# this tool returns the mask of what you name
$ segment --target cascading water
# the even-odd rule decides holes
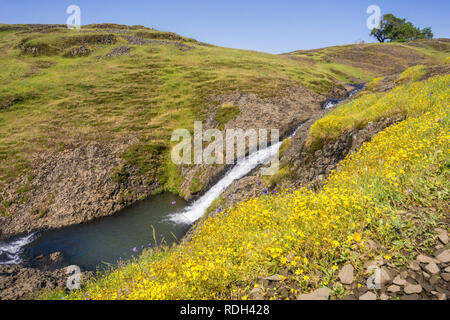
[[[152,226],[157,230],[157,235],[160,241],[163,237],[168,244],[175,242],[174,235],[179,239],[186,233],[190,225],[204,215],[207,209],[215,199],[219,197],[232,182],[245,176],[258,166],[267,163],[277,154],[282,142],[279,142],[241,159],[222,179],[205,193],[201,198],[189,205],[184,205],[183,201],[170,194],[156,196],[146,201],[135,204],[120,214],[104,218],[87,224],[72,226],[35,235],[30,235],[0,244],[0,264],[15,264],[31,262],[38,255],[47,255],[56,251],[63,252],[68,264],[75,264],[93,270],[102,262],[114,263],[121,258],[128,258],[136,252],[142,245],[157,244],[153,241]],[[297,129],[290,137],[297,133]],[[25,255],[26,259],[20,257]]]
[[[127,209],[119,215],[104,218],[88,224],[69,227],[40,234],[30,234],[0,243],[0,265],[24,263],[23,254],[29,259],[42,254],[49,254],[56,251],[61,251],[69,257],[69,264],[85,265],[86,268],[94,268],[103,261],[116,262],[121,257],[127,258],[135,252],[131,246],[142,245],[146,241],[148,245],[152,240],[147,237],[152,234],[150,226],[156,226],[160,231],[161,238],[168,239],[171,235],[179,237],[186,233],[189,225],[201,218],[212,203],[216,199],[235,181],[247,175],[260,165],[266,164],[277,154],[283,142],[279,142],[239,160],[233,168],[201,197],[191,204],[184,207],[183,200],[169,194],[161,197],[148,200],[149,202],[139,203]],[[329,100],[322,108],[332,108],[342,100]],[[348,96],[352,96],[364,88],[364,85],[355,85],[355,89]],[[288,137],[293,137],[301,125]]]
[[[322,109],[326,110],[329,109],[333,108],[342,102],[346,100],[344,99],[331,99],[327,101],[322,105]],[[354,84],[356,85],[352,85],[355,89],[350,92],[347,96],[347,99],[352,97],[359,92],[364,89],[365,85],[363,84]]]
[[[5,265],[18,264],[22,262],[21,255],[20,255],[24,247],[33,242],[35,238],[35,234],[34,233],[18,238],[8,242],[0,242],[0,265]]]
[[[201,218],[205,213],[207,209],[213,202],[216,199],[222,194],[225,189],[231,185],[233,181],[240,179],[248,174],[258,166],[266,163],[276,156],[282,144],[282,141],[268,147],[253,153],[247,157],[240,159],[234,167],[218,182],[201,197],[186,208],[181,212],[174,214],[170,217],[170,220],[179,223],[191,224]],[[295,134],[301,126],[300,126],[287,138],[291,138]]]

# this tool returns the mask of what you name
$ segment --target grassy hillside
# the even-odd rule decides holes
[[[431,230],[439,224],[443,216],[448,213],[449,189],[450,138],[449,133],[450,115],[448,106],[450,75],[443,75],[420,82],[403,84],[394,91],[378,95],[376,105],[369,96],[364,95],[336,109],[335,113],[345,113],[355,105],[380,108],[391,112],[393,96],[401,105],[407,119],[387,129],[342,162],[327,180],[323,188],[315,192],[307,189],[287,190],[275,195],[266,195],[247,201],[207,219],[197,230],[191,242],[176,247],[145,250],[142,255],[104,274],[81,290],[67,297],[75,299],[247,299],[261,276],[280,275],[283,291],[273,291],[261,287],[266,298],[281,299],[295,299],[298,293],[309,292],[315,288],[326,286],[332,289],[332,297],[339,298],[348,292],[337,280],[337,272],[345,263],[352,263],[358,275],[364,272],[363,262],[380,258],[400,267],[410,259],[419,245],[421,250],[432,244],[433,236]],[[369,241],[375,241],[380,245],[375,249],[369,247]],[[331,114],[320,121],[328,121],[335,115]],[[320,129],[314,128],[312,135]]]
[[[159,31],[138,26],[130,27],[109,24],[85,26],[81,31],[69,30],[59,25],[0,25],[0,186],[29,173],[31,159],[42,152],[50,153],[73,148],[86,141],[118,142],[135,138],[139,141],[121,155],[128,163],[136,168],[143,181],[148,183],[158,181],[168,189],[177,192],[180,182],[179,170],[167,161],[170,133],[177,127],[191,128],[194,120],[205,118],[211,105],[217,104],[216,97],[222,94],[236,91],[257,93],[260,97],[270,97],[283,94],[284,89],[293,86],[302,86],[315,92],[328,93],[332,87],[348,82],[366,82],[390,69],[379,70],[379,64],[358,64],[345,55],[359,49],[354,46],[325,49],[321,51],[300,52],[289,55],[276,55],[211,46],[172,33]],[[439,63],[449,46],[446,40],[414,45],[367,45],[368,50],[382,50],[383,54],[378,57],[387,65],[393,61],[396,69],[419,63]],[[398,50],[406,54],[398,63]],[[336,59],[328,61],[326,57],[335,55]],[[225,114],[221,119],[230,119]],[[34,176],[28,175],[30,181]]]
[[[434,104],[441,105],[448,104],[448,96],[435,94],[434,90],[440,91],[445,89],[445,82],[427,82],[425,85],[421,83],[415,82],[427,74],[427,67],[423,65],[419,65],[409,68],[400,75],[396,81],[398,83],[405,83],[405,85],[397,87],[388,93],[369,93],[339,108],[333,110],[325,117],[316,122],[312,127],[308,139],[307,144],[311,152],[320,149],[328,142],[337,140],[340,136],[346,132],[366,127],[369,122],[376,122],[388,118],[399,118],[421,114],[430,109]],[[424,92],[429,92],[431,99],[423,99]],[[369,83],[369,90],[372,84],[374,83]]]
[[[401,43],[368,44],[346,45],[313,50],[289,52],[289,56],[313,64],[322,71],[337,75],[350,69],[356,68],[361,74],[380,75],[389,75],[401,72],[409,67],[420,64],[427,64],[432,63],[437,60],[444,61],[450,52],[450,41],[447,39],[437,39],[433,40],[419,40],[411,42]]]

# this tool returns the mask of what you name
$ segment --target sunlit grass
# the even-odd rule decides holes
[[[86,30],[82,32],[56,29],[49,33],[19,33],[11,31],[0,32],[0,170],[0,183],[4,183],[26,173],[30,156],[41,151],[57,151],[71,148],[74,141],[97,141],[108,142],[126,139],[132,134],[142,142],[134,150],[137,157],[149,161],[134,161],[145,181],[151,180],[155,173],[154,167],[168,168],[168,151],[163,155],[151,153],[151,145],[164,145],[170,148],[170,133],[177,128],[192,129],[194,120],[203,120],[214,103],[210,97],[237,91],[254,93],[263,98],[282,95],[285,89],[292,86],[302,86],[316,92],[328,93],[334,82],[345,81],[353,77],[360,77],[363,82],[372,76],[356,69],[333,64],[332,68],[340,71],[334,75],[328,67],[323,68],[294,60],[287,56],[201,45],[193,40],[151,30],[143,30],[151,34],[146,37],[168,41],[180,41],[194,48],[185,52],[174,45],[153,43],[140,46],[131,45],[131,55],[105,59],[105,55],[116,46],[128,44],[122,34]],[[156,172],[161,181],[166,181],[168,190],[178,192],[180,179],[178,171],[170,169]],[[85,42],[93,51],[89,57],[63,58],[65,50]],[[48,56],[44,51],[40,55],[25,54],[22,48],[24,44],[31,46],[45,45],[52,49]],[[112,35],[116,40],[116,44],[102,44],[102,37]],[[131,29],[127,35],[136,35],[143,31]]]
[[[311,152],[319,149],[328,142],[334,141],[344,133],[363,128],[369,123],[392,117],[400,118],[408,116],[418,116],[440,105],[447,105],[450,98],[448,89],[449,81],[448,76],[434,78],[423,83],[409,83],[404,86],[397,87],[387,93],[376,93],[366,94],[356,99],[337,108],[318,121],[311,127],[308,138],[307,143]],[[407,70],[405,77],[412,72]]]
[[[146,251],[139,259],[105,273],[82,289],[67,297],[73,299],[246,299],[259,276],[272,275],[284,270],[283,283],[288,287],[300,288],[301,293],[326,285],[335,289],[338,268],[346,263],[353,263],[358,273],[363,271],[362,260],[381,257],[400,265],[407,261],[418,243],[425,249],[432,239],[431,229],[437,225],[442,214],[448,211],[450,150],[448,94],[448,75],[417,84],[415,91],[426,92],[433,87],[433,95],[426,94],[421,98],[426,108],[417,113],[414,96],[401,100],[408,112],[408,119],[390,127],[376,136],[356,153],[348,156],[330,176],[321,190],[315,192],[304,188],[293,191],[285,190],[276,195],[265,195],[239,204],[235,207],[203,220],[190,242],[171,248],[161,248]],[[377,250],[369,250],[367,240],[375,240],[380,244]],[[397,93],[410,94],[409,87],[398,88]],[[343,294],[345,290],[333,290],[333,295]]]

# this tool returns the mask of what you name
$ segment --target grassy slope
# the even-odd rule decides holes
[[[272,96],[287,86],[298,84],[319,91],[325,91],[332,81],[327,81],[324,87],[315,84],[313,80],[322,76],[315,71],[306,69],[294,61],[268,54],[206,46],[194,45],[196,49],[185,52],[172,45],[154,45],[135,46],[131,56],[100,60],[95,57],[104,55],[114,47],[127,43],[118,36],[118,43],[113,46],[105,45],[96,49],[92,57],[65,58],[60,55],[31,56],[22,54],[20,50],[15,48],[20,39],[31,35],[20,35],[12,31],[0,33],[1,41],[0,72],[0,100],[3,107],[0,115],[1,163],[1,181],[22,174],[27,163],[27,156],[37,151],[69,148],[73,139],[91,140],[114,140],[134,132],[143,141],[127,155],[145,174],[149,174],[157,167],[161,167],[159,162],[151,163],[152,152],[160,150],[151,146],[167,145],[171,132],[178,127],[191,128],[194,119],[201,119],[207,111],[210,96],[236,90],[256,92],[262,96]],[[53,47],[66,47],[60,37],[67,37],[67,30],[48,35],[32,34],[34,44],[49,44]]]
[[[431,89],[435,84],[428,83],[425,87],[422,83],[414,83],[427,73],[427,66],[419,65],[406,69],[397,79],[396,83],[405,83],[405,85],[395,88],[387,94],[383,93],[367,93],[360,98],[348,103],[341,107],[333,110],[325,117],[319,120],[311,127],[307,142],[310,151],[313,152],[319,149],[328,142],[337,140],[343,133],[366,127],[369,122],[376,122],[388,118],[400,118],[422,114],[425,110],[429,110],[433,104],[438,104],[443,105],[447,103],[445,96],[439,96],[434,94]],[[423,90],[430,91],[431,99],[423,99]],[[373,84],[369,83],[369,89]]]
[[[319,69],[330,74],[339,75],[340,72],[348,73],[348,70],[353,70],[354,74],[362,73],[362,75],[388,75],[401,72],[409,67],[419,64],[427,64],[432,63],[437,60],[443,62],[450,53],[450,41],[447,39],[438,39],[434,40],[421,40],[405,43],[365,44],[337,46],[314,50],[296,51],[289,54],[289,56],[299,59],[305,63],[310,62],[317,64]]]
[[[300,292],[307,292],[317,287],[328,286],[332,288],[332,297],[339,297],[348,293],[337,281],[337,269],[349,262],[355,266],[358,273],[364,272],[363,261],[381,257],[400,266],[410,259],[418,245],[424,250],[434,242],[431,230],[438,225],[442,215],[448,213],[449,189],[450,138],[449,133],[450,115],[448,106],[450,75],[436,77],[420,83],[408,83],[396,90],[396,97],[409,112],[406,120],[385,130],[340,164],[339,169],[331,174],[323,189],[316,192],[304,189],[256,198],[206,220],[189,243],[170,249],[146,250],[140,257],[107,273],[69,297],[77,299],[181,299],[219,298],[247,299],[259,276],[284,273],[283,282],[290,291],[280,297],[272,293],[272,298],[294,298]],[[388,112],[392,102],[391,93],[386,93],[377,100]],[[376,241],[381,245],[373,251],[366,245],[369,239]],[[370,105],[362,95],[353,102]],[[424,108],[417,108],[418,101],[424,104]],[[348,108],[345,104],[338,109]]]
[[[171,33],[164,33],[140,27],[129,27],[110,25],[88,26],[81,32],[58,28],[0,25],[0,185],[28,172],[30,156],[41,151],[54,152],[74,147],[81,141],[119,141],[133,135],[141,141],[123,155],[126,160],[138,168],[143,180],[150,182],[159,179],[166,188],[176,192],[180,182],[178,170],[167,161],[170,133],[177,127],[191,128],[194,119],[199,120],[204,117],[213,101],[208,100],[213,96],[237,90],[244,92],[254,92],[263,97],[282,94],[284,88],[294,85],[300,85],[315,91],[327,93],[334,82],[368,81],[379,74],[379,70],[351,66],[344,61],[328,63],[318,59],[301,59],[288,55],[279,56],[255,52],[207,46]],[[186,52],[175,45],[160,44],[130,45],[133,49],[131,55],[105,59],[97,59],[106,55],[112,48],[128,44],[124,36],[136,35],[151,39],[180,42],[195,48]],[[418,59],[415,55],[418,49],[428,63],[435,63],[442,58],[429,48],[410,47],[411,61]],[[66,58],[64,54],[85,42],[93,52],[89,57]],[[26,54],[26,48],[38,47],[38,55]],[[109,29],[124,28],[127,34],[113,33]],[[382,58],[387,61],[394,57],[388,53]],[[114,40],[107,43],[102,37]]]

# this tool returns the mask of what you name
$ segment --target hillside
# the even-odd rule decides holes
[[[395,276],[432,290],[417,293],[420,298],[442,297],[430,291],[450,296],[447,278],[449,263],[443,255],[448,254],[448,120],[450,39],[439,39],[397,43],[348,45],[276,55],[214,46],[172,33],[136,26],[99,24],[85,26],[80,30],[69,30],[63,25],[0,25],[0,239],[87,222],[114,214],[138,201],[166,191],[190,200],[196,199],[229,170],[229,165],[175,165],[170,161],[171,133],[179,127],[193,131],[193,122],[202,120],[204,129],[258,128],[278,128],[283,138],[298,129],[279,149],[281,168],[274,176],[261,176],[258,169],[231,184],[191,229],[180,245],[143,250],[142,254],[103,273],[99,273],[81,290],[69,295],[61,291],[52,291],[43,298],[113,299],[295,299],[322,287],[326,288],[333,299],[358,298],[364,294],[360,286],[369,276],[366,271],[369,261],[384,267],[392,283]],[[62,285],[60,273],[17,266],[3,272],[15,276],[0,281],[0,298],[34,297],[44,279],[50,290]],[[431,260],[439,270],[426,279],[408,267],[412,263],[428,269]],[[324,111],[323,106],[329,99],[347,99],[333,109]],[[405,297],[403,285],[398,295],[383,289],[384,295],[394,299]],[[365,90],[349,97],[355,85],[365,84]],[[340,273],[352,267],[350,284]],[[421,259],[417,254],[436,256]]]
[[[275,127],[285,133],[295,125],[320,113],[320,105],[329,98],[343,98],[351,88],[348,83],[366,83],[374,78],[418,64],[431,65],[440,63],[448,53],[450,45],[446,39],[403,44],[345,46],[281,55],[276,55],[217,47],[169,33],[137,26],[132,27],[106,24],[85,26],[81,31],[68,30],[61,25],[0,25],[0,142],[0,221],[0,238],[19,233],[83,222],[114,213],[136,201],[165,190],[177,193],[188,199],[205,189],[226,167],[206,168],[197,166],[178,168],[168,161],[171,132],[178,127],[192,129],[194,120],[205,120],[206,127],[233,128],[248,128],[248,118],[253,115],[252,127]],[[221,108],[225,104],[233,108]],[[354,56],[364,57],[358,61]]]
[[[393,98],[405,110],[406,117],[377,134],[357,151],[348,155],[315,191],[305,187],[278,190],[275,194],[265,192],[266,182],[257,183],[258,196],[212,214],[198,225],[189,241],[171,248],[146,249],[140,256],[102,274],[80,291],[67,297],[75,299],[245,299],[358,299],[362,300],[389,299],[447,299],[450,258],[448,254],[449,146],[449,74],[420,81],[408,80],[392,90],[378,95],[376,104],[370,100],[371,93],[363,93],[352,101],[337,108],[314,124],[308,135],[311,140],[316,131],[314,127],[357,104],[364,110],[382,108],[381,118],[396,114]],[[382,291],[370,290],[365,286],[375,268],[381,268]],[[407,71],[399,79],[413,72]]]

